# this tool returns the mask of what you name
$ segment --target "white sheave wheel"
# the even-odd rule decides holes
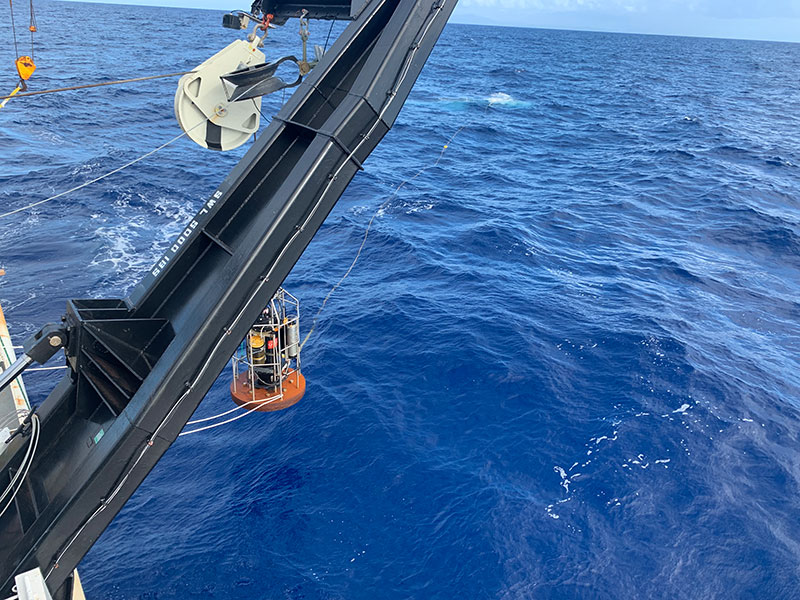
[[[255,45],[242,40],[236,40],[200,65],[192,73],[185,75],[179,80],[174,103],[175,115],[181,127],[193,141],[206,148],[223,151],[234,149],[241,145],[257,132],[260,121],[261,97],[239,102],[229,102],[226,90],[220,76],[238,69],[265,62],[265,55]]]

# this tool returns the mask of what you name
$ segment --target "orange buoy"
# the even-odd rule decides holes
[[[291,407],[301,399],[305,393],[306,383],[305,379],[299,371],[291,371],[282,381],[280,387],[268,389],[257,386],[252,388],[248,372],[240,372],[237,378],[232,381],[230,389],[233,401],[238,405],[261,412],[267,412],[281,410]]]

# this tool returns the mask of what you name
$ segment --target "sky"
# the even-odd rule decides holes
[[[458,23],[497,25],[616,32],[732,38],[800,42],[800,0],[460,0],[450,21]],[[235,0],[109,0],[119,3],[190,7],[228,10],[241,7],[242,2]]]
[[[800,42],[800,0],[460,0],[453,17],[453,22],[490,24],[565,29],[752,39]]]

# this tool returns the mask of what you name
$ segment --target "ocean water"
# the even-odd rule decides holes
[[[800,330],[800,90],[800,45],[448,25],[395,127],[367,162],[285,283],[301,299],[305,331],[325,295],[351,264],[371,216],[378,212],[360,260],[326,307],[303,355],[308,394],[298,406],[276,414],[256,414],[208,432],[179,439],[84,560],[80,570],[90,599],[789,598],[800,598]],[[209,152],[183,139],[131,168],[69,196],[0,221],[0,298],[17,340],[60,316],[68,297],[118,297],[127,293],[242,155]],[[33,202],[109,171],[180,133],[171,108],[176,80],[159,81],[12,101],[0,113],[0,213]],[[221,12],[37,1],[39,29],[33,90],[190,69],[234,39],[236,33],[220,28]],[[226,370],[197,411],[204,417],[231,408]],[[270,57],[297,49],[297,31],[294,24],[274,31]],[[31,373],[26,379],[34,401],[41,401],[59,374]],[[0,81],[9,92],[15,83],[7,28]],[[323,43],[329,25],[312,23],[312,43]],[[282,98],[265,99],[264,114],[275,114]],[[26,6],[18,6],[17,21],[26,23]]]

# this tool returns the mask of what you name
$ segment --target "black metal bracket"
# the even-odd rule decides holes
[[[67,333],[63,326],[55,324],[48,324],[26,340],[23,345],[24,353],[0,375],[0,391],[7,387],[18,377],[34,362],[44,364],[60,349],[67,343]]]
[[[167,319],[136,318],[123,300],[73,300],[68,303],[66,321],[70,331],[70,344],[67,350],[67,360],[73,370],[76,384],[76,413],[95,420],[103,421],[102,414],[107,413],[112,418],[116,418],[123,412],[174,336],[172,328]]]
[[[27,437],[32,428],[32,419],[37,407],[33,407],[20,424],[16,430],[12,432],[10,436],[6,439],[4,443],[7,444],[11,443],[15,437],[19,436],[23,437]]]

